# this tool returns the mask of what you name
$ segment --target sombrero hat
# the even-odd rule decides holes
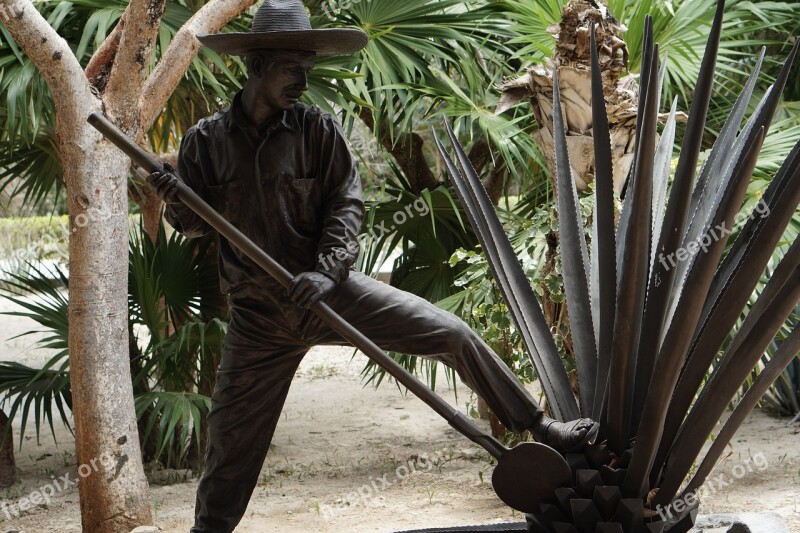
[[[333,29],[312,29],[309,17],[301,0],[264,0],[253,18],[252,29],[249,33],[232,33],[198,34],[197,38],[205,45],[219,52],[237,55],[244,55],[253,50],[264,49],[283,49],[312,51],[319,55],[340,55],[353,53],[366,46],[368,38],[366,33],[358,29],[337,28]]]

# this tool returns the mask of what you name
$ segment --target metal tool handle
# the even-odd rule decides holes
[[[445,419],[453,427],[465,436],[485,449],[498,460],[508,450],[502,444],[437,395],[326,304],[319,301],[309,307],[323,322],[366,355]],[[180,200],[263,269],[283,286],[288,288],[293,277],[290,273],[240,231],[218,213],[179,179],[177,186],[177,195]],[[98,113],[91,113],[88,122],[125,153],[138,165],[149,173],[165,172],[163,165],[130,139],[105,117]]]

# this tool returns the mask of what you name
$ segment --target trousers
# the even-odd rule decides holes
[[[230,294],[231,317],[208,416],[208,435],[204,473],[198,485],[193,533],[228,533],[234,530],[244,514],[259,477],[294,374],[305,353],[314,345],[344,345],[349,344],[312,313],[279,299],[254,285],[235,290]],[[463,382],[484,399],[498,418],[507,428],[518,433],[530,428],[543,411],[502,361],[462,320],[423,299],[375,280],[359,272],[352,273],[324,299],[329,306],[384,350],[426,357],[440,362],[454,369]]]

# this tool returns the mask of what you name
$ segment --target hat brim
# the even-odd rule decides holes
[[[196,35],[202,44],[218,52],[236,55],[244,55],[253,50],[266,49],[283,49],[312,51],[319,55],[342,55],[354,53],[365,47],[368,41],[368,35],[361,30],[345,28],[329,28],[295,31],[200,34]]]

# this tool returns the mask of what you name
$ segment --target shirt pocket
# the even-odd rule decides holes
[[[241,179],[232,179],[219,185],[207,186],[207,191],[208,203],[227,220],[235,224],[238,220],[244,209]]]
[[[283,197],[285,201],[282,207],[288,223],[299,233],[304,236],[320,232],[323,207],[322,202],[322,190],[320,180],[312,178],[295,178],[283,173],[282,178]]]

